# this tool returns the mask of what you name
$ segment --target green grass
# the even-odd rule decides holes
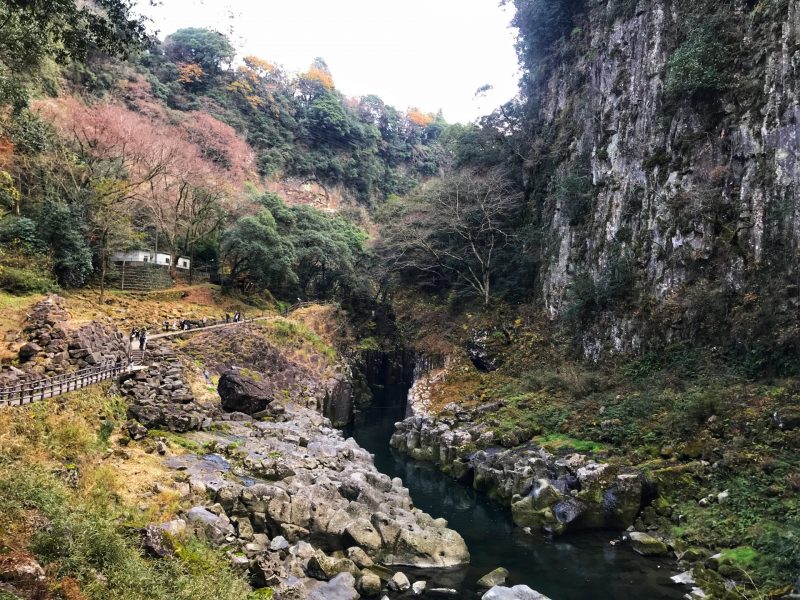
[[[300,350],[307,345],[330,360],[335,361],[338,356],[336,350],[327,344],[323,339],[304,324],[286,319],[276,319],[259,325],[269,333],[269,339],[279,346],[296,350]]]
[[[563,434],[553,433],[532,438],[534,442],[551,451],[559,452],[567,450],[571,450],[581,453],[594,453],[602,451],[606,449],[605,445],[595,441],[576,439]]]
[[[152,560],[141,555],[138,549],[138,536],[135,531],[129,532],[121,525],[115,505],[94,498],[90,501],[84,500],[49,473],[30,464],[25,469],[10,467],[0,468],[0,503],[5,508],[0,526],[7,530],[20,522],[29,511],[37,510],[50,525],[37,531],[28,547],[56,577],[73,577],[80,583],[82,593],[92,600],[160,600],[164,598],[179,600],[245,600],[252,597],[252,592],[244,580],[229,569],[224,552],[209,546],[197,539],[191,539],[180,545],[176,558]]]
[[[169,444],[186,449],[186,450],[197,453],[202,451],[201,445],[193,441],[173,432],[154,429],[148,430],[148,437],[153,438],[153,439],[162,437],[166,439]]]
[[[760,553],[755,549],[749,546],[742,546],[722,551],[722,559],[730,562],[744,569],[748,569],[752,567],[755,562],[760,558]]]

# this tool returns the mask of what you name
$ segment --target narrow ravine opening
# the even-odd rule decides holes
[[[435,517],[444,517],[465,540],[471,553],[471,564],[467,568],[446,571],[436,570],[413,571],[417,577],[427,579],[430,587],[456,588],[463,598],[475,598],[479,591],[475,584],[480,577],[500,565],[510,571],[509,585],[525,584],[556,600],[608,599],[630,597],[639,597],[651,600],[670,600],[682,597],[682,591],[669,581],[671,571],[668,562],[637,556],[628,547],[609,543],[619,538],[619,531],[595,531],[554,538],[527,534],[513,524],[509,510],[440,471],[433,464],[416,461],[392,450],[388,444],[396,422],[406,416],[408,391],[413,383],[415,363],[411,354],[404,352],[385,354],[375,352],[368,358],[365,376],[373,394],[373,405],[357,413],[350,433],[361,446],[374,454],[376,467],[391,477],[400,477],[409,489],[416,506]]]

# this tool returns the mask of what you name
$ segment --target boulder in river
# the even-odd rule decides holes
[[[630,532],[629,538],[634,551],[644,556],[659,556],[667,553],[667,546],[660,540],[646,533],[640,532]]]
[[[501,586],[494,586],[482,596],[481,600],[550,600],[549,598],[525,585],[518,585],[510,588]]]
[[[380,594],[382,587],[382,583],[378,575],[370,572],[366,572],[359,581],[359,589],[362,595],[368,598],[376,597]]]
[[[402,572],[398,571],[392,577],[389,581],[388,585],[389,589],[394,591],[403,592],[407,590],[412,586],[406,575]]]
[[[481,577],[477,584],[481,588],[487,589],[504,584],[509,574],[508,570],[502,567],[499,567]]]

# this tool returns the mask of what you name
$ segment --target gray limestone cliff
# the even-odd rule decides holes
[[[795,258],[800,244],[800,225],[798,143],[800,40],[800,14],[796,0],[735,1],[721,6],[677,0],[587,2],[572,18],[573,29],[551,47],[542,63],[529,109],[533,141],[525,156],[527,185],[536,211],[534,227],[541,252],[536,285],[550,314],[581,321],[579,339],[584,355],[590,359],[617,352],[644,351],[673,341],[734,342],[749,335],[755,347],[763,331],[781,331],[800,302]],[[797,343],[786,331],[775,340],[777,349]],[[697,84],[707,67],[715,79]]]

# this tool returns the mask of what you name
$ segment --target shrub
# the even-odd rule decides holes
[[[613,309],[614,305],[630,298],[634,290],[635,278],[632,261],[625,258],[616,258],[609,261],[604,269],[596,280],[589,274],[583,274],[576,277],[567,291],[568,308],[565,313],[565,319],[569,322],[581,322],[600,311]]]
[[[668,61],[668,71],[665,86],[667,93],[674,97],[684,97],[707,93],[715,93],[723,91],[729,87],[731,82],[727,70],[727,50],[713,30],[706,26],[696,25],[691,28],[686,41],[673,52]]]
[[[193,538],[179,547],[177,558],[152,561],[140,555],[137,541],[124,532],[109,505],[95,497],[85,501],[67,489],[62,483],[42,469],[30,465],[25,468],[8,468],[0,470],[0,501],[4,508],[0,524],[5,527],[24,518],[27,511],[34,509],[47,519],[48,527],[40,529],[33,537],[30,548],[55,576],[73,578],[79,582],[83,596],[92,600],[155,600],[165,598],[180,600],[246,600],[252,594],[246,582],[229,569],[224,554]]]
[[[52,279],[28,269],[0,265],[0,288],[14,294],[47,293],[59,290],[57,285]]]
[[[0,243],[25,253],[31,254],[40,251],[43,247],[43,242],[37,237],[37,225],[33,220],[23,217],[8,217],[0,221]],[[0,176],[0,186],[3,180]],[[0,190],[0,195],[2,195],[2,190]],[[0,203],[2,199],[0,196]]]
[[[553,193],[554,197],[561,207],[563,216],[571,226],[578,226],[585,221],[591,211],[593,198],[591,172],[588,157],[582,156],[567,166],[564,171],[555,176],[553,186]]]

